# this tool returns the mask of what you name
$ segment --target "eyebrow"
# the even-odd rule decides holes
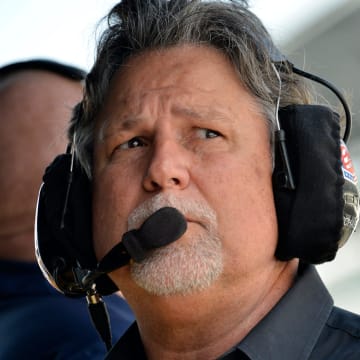
[[[188,117],[201,121],[205,121],[216,122],[221,121],[234,122],[234,119],[219,109],[216,109],[212,107],[203,106],[196,109],[192,107],[188,107],[176,105],[171,107],[171,112],[177,115]],[[100,128],[99,135],[99,140],[103,141],[107,138],[113,136],[114,132],[129,131],[135,128],[140,122],[144,120],[144,117],[140,115],[126,115],[128,116],[123,116],[115,123],[117,124],[112,124],[111,130],[112,131],[106,134],[110,124],[111,120],[106,118]]]
[[[196,109],[192,107],[173,106],[172,111],[175,114],[181,115],[186,117],[190,117],[202,121],[229,121],[233,122],[235,120],[224,112],[219,109],[216,109],[212,107],[200,107]]]
[[[143,119],[143,117],[139,116],[135,116],[129,115],[131,116],[124,116],[119,119],[120,120],[115,123],[111,124],[111,131],[112,132],[106,133],[110,126],[111,121],[109,118],[105,119],[99,130],[99,140],[103,141],[107,138],[111,137],[114,133],[114,132],[129,131],[137,126]]]

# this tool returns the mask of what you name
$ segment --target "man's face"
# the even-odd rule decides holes
[[[265,274],[274,267],[277,232],[271,181],[272,169],[268,125],[254,99],[242,85],[230,63],[218,51],[205,47],[183,46],[143,54],[130,60],[124,68],[114,76],[102,110],[98,116],[94,155],[93,229],[95,250],[99,260],[117,243],[129,228],[139,227],[146,217],[163,206],[174,206],[182,212],[188,221],[187,231],[179,240],[154,252],[144,263],[127,266],[112,273],[111,277],[126,295],[127,283],[158,295],[183,294],[201,290],[217,284],[233,286],[254,274]]]

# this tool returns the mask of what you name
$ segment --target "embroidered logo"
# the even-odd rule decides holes
[[[353,164],[347,147],[345,143],[341,140],[340,146],[341,152],[342,169],[344,178],[348,180],[356,185],[357,183],[357,178]]]

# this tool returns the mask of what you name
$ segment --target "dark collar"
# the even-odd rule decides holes
[[[106,356],[105,360],[115,360],[119,359],[126,360],[134,360],[132,359],[141,360],[145,360],[147,359],[137,324],[138,323],[134,322]]]
[[[250,359],[264,360],[301,359],[307,359],[315,345],[332,309],[333,304],[333,300],[321,280],[314,266],[308,265],[300,268],[297,280],[294,285],[264,319],[249,333],[245,339],[238,344],[238,348],[249,356]]]
[[[332,309],[333,301],[313,265],[308,266],[301,266],[297,279],[294,285],[271,311],[233,350],[247,355],[251,360],[272,360],[307,359],[315,345]],[[120,353],[123,360],[129,359],[146,359],[145,353],[136,322],[134,323],[107,356],[106,360],[117,359]],[[233,351],[229,351],[224,358],[232,358]],[[217,324],[210,324],[211,327]]]

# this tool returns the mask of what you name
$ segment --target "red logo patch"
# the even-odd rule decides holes
[[[340,148],[341,150],[341,157],[343,174],[345,179],[349,180],[354,183],[357,184],[357,178],[353,164],[347,147],[343,141],[341,140]]]

